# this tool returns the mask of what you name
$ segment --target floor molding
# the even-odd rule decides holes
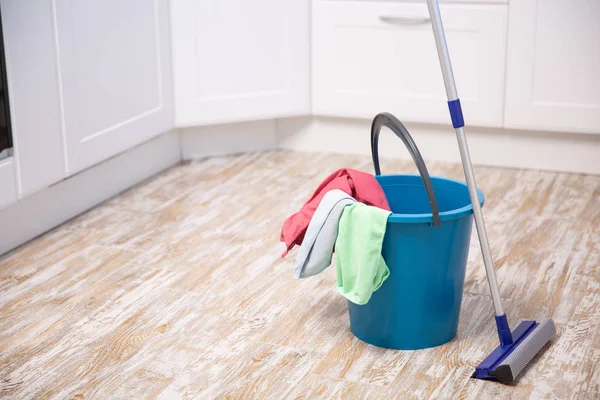
[[[276,148],[276,120],[262,120],[249,122],[207,126],[181,129],[181,155],[183,160],[195,159],[204,157],[247,152],[270,150]]]
[[[600,135],[563,133],[552,133],[471,127],[465,127],[472,160],[474,164],[502,167],[534,169],[556,171],[595,174],[600,174]],[[311,117],[297,118],[277,120],[277,139],[279,148],[300,151],[318,151],[336,153],[370,154],[370,120]],[[407,123],[405,124],[426,160],[460,162],[460,156],[454,130],[449,126]],[[411,159],[401,141],[389,131],[382,133],[380,140],[380,156]]]
[[[180,162],[179,145],[179,135],[175,132],[169,132],[153,139],[139,146],[75,175],[39,192],[26,197],[0,211],[0,255],[26,242],[97,205],[142,181]]]

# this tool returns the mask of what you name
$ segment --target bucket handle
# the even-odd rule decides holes
[[[383,112],[376,115],[372,123],[371,130],[371,148],[372,158],[376,175],[380,175],[380,167],[378,149],[379,134],[383,125],[389,128],[403,141],[418,169],[426,189],[427,194],[432,212],[433,219],[433,223],[436,227],[440,225],[440,218],[436,199],[429,174],[423,159],[413,139],[403,124],[393,115],[387,112]]]

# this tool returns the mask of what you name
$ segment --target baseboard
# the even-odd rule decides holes
[[[0,255],[28,241],[129,188],[141,181],[158,173],[180,161],[179,146],[179,138],[177,132],[169,132],[95,166],[85,170],[48,188],[24,198],[9,207],[0,210]]]
[[[504,167],[547,170],[593,174],[600,174],[600,135],[539,132],[485,128],[467,127],[466,131],[473,164]],[[338,153],[370,154],[370,120],[328,118],[320,117],[304,117],[277,120],[277,140],[279,148],[300,151],[314,151]],[[460,155],[452,126],[417,124],[406,124],[425,160],[460,162]],[[411,158],[400,140],[393,135],[382,131],[380,142],[380,155],[386,157]]]
[[[268,150],[276,148],[276,124],[275,120],[261,120],[257,121],[238,123],[188,128],[181,129],[181,155],[184,160],[195,159],[210,156]]]

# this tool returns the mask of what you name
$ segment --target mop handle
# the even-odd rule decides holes
[[[477,193],[475,179],[465,134],[463,129],[464,123],[460,102],[455,84],[450,58],[447,46],[442,22],[438,4],[438,0],[427,0],[431,20],[438,54],[444,81],[452,123],[455,129],[464,171],[467,183],[475,220],[486,272],[495,310],[496,316],[503,316],[504,314],[492,258],[482,212]]]

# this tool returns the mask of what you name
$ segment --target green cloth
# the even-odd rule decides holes
[[[383,241],[386,229],[387,219],[391,212],[380,208],[358,202],[345,207],[339,221],[338,234],[335,244],[335,250],[338,291],[354,303],[361,305],[368,302],[373,292],[377,290],[387,278],[390,272],[381,253]]]

